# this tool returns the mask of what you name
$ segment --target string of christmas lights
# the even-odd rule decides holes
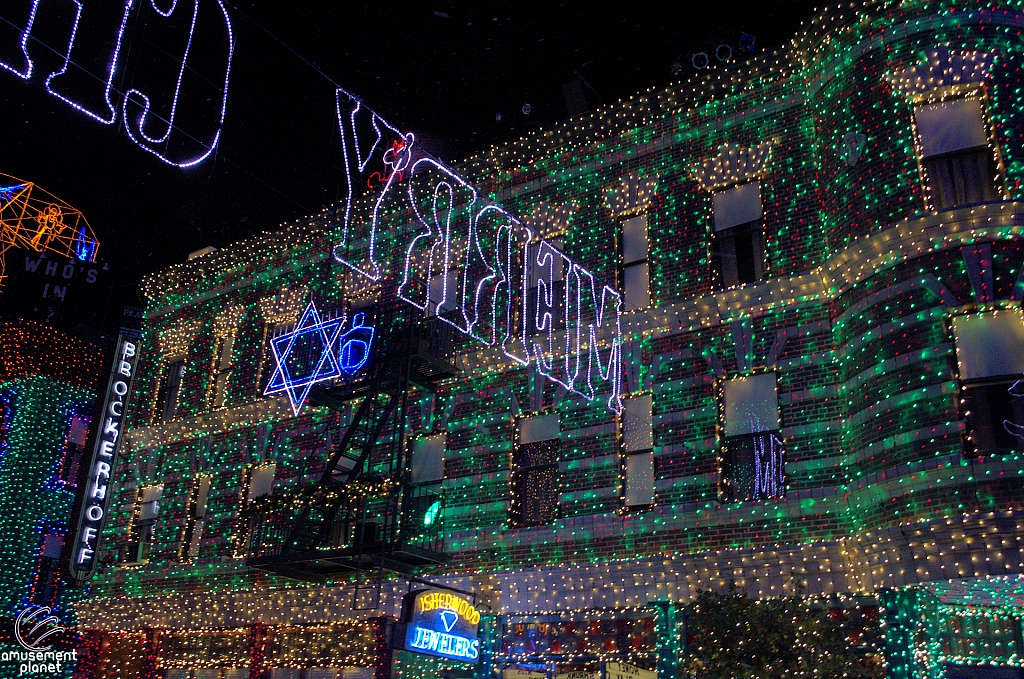
[[[1024,4],[939,1],[847,3],[823,12],[788,45],[745,64],[717,67],[664,90],[640,95],[468,159],[456,170],[547,238],[561,238],[564,252],[600,279],[624,285],[622,223],[642,215],[647,230],[650,304],[621,313],[623,397],[649,397],[653,503],[628,507],[624,416],[577,396],[560,384],[540,378],[498,347],[460,346],[458,376],[408,396],[406,435],[445,433],[443,534],[450,561],[436,577],[485,593],[494,616],[561,615],[591,621],[606,606],[626,614],[661,601],[681,604],[731,584],[762,598],[800,596],[804,608],[877,609],[879,634],[863,653],[883,656],[891,677],[936,676],[944,662],[1019,665],[1020,651],[995,644],[1019,619],[1003,608],[983,634],[964,603],[939,604],[922,587],[963,578],[993,588],[1024,571],[1020,444],[985,450],[969,432],[971,380],[955,318],[989,319],[1019,313],[1024,294],[1021,199],[1024,93]],[[250,668],[313,663],[315,654],[283,650],[272,641],[287,630],[315,649],[316,625],[364,625],[391,603],[362,614],[338,602],[338,591],[359,592],[349,577],[331,576],[323,586],[307,586],[245,568],[243,536],[253,468],[274,466],[272,490],[257,506],[289,505],[314,460],[325,460],[324,427],[347,427],[352,412],[311,407],[296,416],[284,398],[266,399],[268,340],[295,325],[308,301],[337,314],[373,295],[332,257],[345,218],[334,208],[150,276],[143,285],[148,305],[136,404],[92,600],[77,609],[85,627],[109,628],[128,667],[143,667],[154,648],[140,625],[210,636],[246,632]],[[725,286],[714,261],[715,191],[754,179],[759,183],[764,276],[751,283]],[[744,493],[723,493],[725,473],[743,462],[733,445],[727,385],[772,372],[776,381],[770,396],[739,402],[761,421],[761,457],[775,465]],[[116,543],[131,530],[142,486],[164,486],[147,564],[119,564]],[[992,184],[986,201],[945,206],[935,157],[967,158],[984,161],[958,171]],[[935,155],[926,117],[956,115],[982,131],[980,144]],[[211,478],[197,553],[182,559],[195,475]],[[379,206],[373,189],[356,200],[383,224],[415,223],[407,206]],[[373,641],[361,641],[355,665],[381,667],[386,623],[373,622]],[[403,677],[452,668],[450,663],[400,654],[393,669]],[[523,426],[556,415],[553,433],[521,443]],[[384,254],[399,246],[403,230],[380,228],[374,248]],[[394,481],[381,473],[353,492],[385,493]],[[567,653],[565,667],[594,662],[590,649]],[[168,410],[170,365],[184,369]],[[973,654],[957,644],[974,636],[989,645]],[[500,657],[502,632],[480,657]],[[197,661],[200,650],[184,650],[173,662]],[[217,602],[211,613],[194,613],[201,601]],[[230,365],[223,392],[215,380]],[[671,648],[666,631],[656,647]]]

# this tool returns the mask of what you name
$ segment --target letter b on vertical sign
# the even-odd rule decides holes
[[[63,0],[73,6],[73,19],[66,45],[35,44],[32,34],[44,32],[37,16],[41,0],[5,0],[0,7],[0,66],[27,81],[38,75],[48,92],[80,112],[106,125],[116,122],[119,108],[123,112],[126,131],[136,144],[172,166],[187,167],[200,162],[212,153],[218,142],[225,111],[229,75],[234,42],[230,21],[222,0],[97,0],[87,3],[80,0]],[[65,64],[53,73],[33,74],[32,53],[50,48],[62,56]]]

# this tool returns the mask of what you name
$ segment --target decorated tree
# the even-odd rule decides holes
[[[687,644],[682,658],[680,676],[696,679],[765,679],[805,677],[848,677],[871,676],[875,673],[861,662],[845,638],[841,626],[823,610],[812,608],[798,597],[753,600],[732,584],[726,594],[703,590],[687,608]]]

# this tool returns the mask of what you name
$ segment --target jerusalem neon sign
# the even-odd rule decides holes
[[[421,150],[412,133],[404,133],[341,88],[337,93],[337,112],[347,173],[347,195],[339,212],[340,242],[333,249],[334,259],[368,281],[378,281],[386,272],[401,281],[397,295],[416,308],[452,309],[439,318],[524,366],[531,364],[548,379],[592,402],[599,393],[608,393],[607,407],[621,413],[621,296],[614,288],[598,283],[593,274],[503,208],[483,198],[468,180]],[[379,251],[381,238],[386,234],[400,255],[385,260],[401,262],[402,271],[388,272]],[[396,212],[414,215],[414,233],[389,219]],[[439,274],[442,299],[430,299],[431,281]],[[364,196],[366,186],[380,192]],[[406,234],[405,240],[395,240],[394,234]]]

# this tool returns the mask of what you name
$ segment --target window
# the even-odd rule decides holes
[[[518,420],[514,453],[514,467],[512,473],[513,493],[511,516],[513,523],[520,526],[534,526],[550,523],[556,516],[558,503],[557,490],[558,459],[560,452],[560,419],[557,413],[522,418]]]
[[[273,483],[276,472],[276,463],[251,465],[245,473],[243,488],[240,500],[242,509],[258,498],[272,493]],[[234,538],[234,554],[236,558],[244,557],[248,552],[249,532],[252,524],[247,521],[244,512],[237,523]]]
[[[188,499],[186,523],[182,541],[182,556],[183,560],[197,557],[199,553],[199,547],[203,532],[208,496],[212,481],[212,476],[206,475],[196,476]]]
[[[648,259],[649,241],[646,216],[637,216],[624,220],[621,224],[620,251],[622,270],[622,286],[624,297],[624,311],[650,307],[649,265]]]
[[[1024,435],[1024,429],[1014,431],[1007,424],[1024,425],[1024,391],[1016,380],[1005,383],[963,385],[961,392],[961,407],[967,423],[968,456],[974,457],[1022,447],[1019,436]]]
[[[447,435],[444,431],[438,433],[419,435],[410,442],[409,455],[410,482],[416,486],[407,490],[403,532],[407,538],[426,548],[429,542],[440,537],[440,530],[443,524],[444,504],[443,490],[441,484],[444,477],[444,463]]]
[[[948,616],[943,642],[943,650],[947,655],[975,659],[988,663],[993,659],[1005,662],[1019,656],[1021,647],[1020,621],[1009,616],[980,613],[973,615],[969,614]]]
[[[229,381],[233,365],[233,351],[234,335],[229,334],[218,339],[214,360],[212,394],[212,408],[223,408],[227,403]]]
[[[60,586],[60,563],[64,542],[64,535],[54,530],[49,530],[44,533],[32,581],[30,592],[28,599],[30,603],[42,606],[55,606]]]
[[[246,501],[251,501],[257,498],[271,493],[274,478],[276,471],[276,464],[272,463],[251,467],[248,473]]]
[[[129,542],[121,545],[120,561],[124,564],[142,564],[148,561],[154,531],[160,510],[160,501],[163,490],[163,485],[141,486],[138,491],[133,523]]]
[[[982,100],[977,96],[915,106],[914,113],[923,166],[931,193],[933,208],[939,210],[998,199],[995,184],[995,161],[989,145],[983,117]]]
[[[185,369],[184,357],[167,361],[157,396],[156,405],[160,422],[168,422],[174,419],[177,413],[178,400]]]
[[[410,481],[414,484],[427,484],[436,483],[442,480],[444,476],[444,457],[446,449],[446,434],[442,432],[418,437],[412,440],[410,448]]]
[[[76,487],[82,458],[84,454],[89,433],[91,421],[90,417],[73,414],[70,420],[63,448],[62,455],[57,470],[57,479],[71,487]]]
[[[1024,385],[1019,381],[1024,375],[1024,313],[1019,309],[953,316],[952,323],[961,384],[960,404],[962,417],[966,422],[966,455],[973,457],[1021,448],[1024,435]]]
[[[729,502],[784,496],[784,463],[782,443],[777,435],[781,429],[776,375],[773,371],[759,374],[725,380],[722,384],[723,445],[720,460],[720,476],[719,491],[721,501]]]
[[[151,541],[153,529],[160,511],[160,501],[163,489],[163,485],[145,486],[140,490],[137,527],[144,530],[140,530],[140,536],[147,541]]]
[[[447,276],[443,273],[432,276],[430,280],[427,312],[428,316],[444,315],[457,309],[459,273],[455,268],[447,272]]]
[[[653,413],[652,395],[623,399],[623,410],[621,414],[622,447],[624,484],[623,503],[628,508],[654,505]]]
[[[713,261],[723,287],[729,287],[751,283],[763,279],[765,274],[765,242],[760,181],[752,181],[713,193]]]
[[[260,361],[254,386],[257,394],[263,394],[269,381],[273,378],[276,367],[271,341],[285,330],[287,323],[273,323],[269,321],[263,321],[262,326],[263,331],[261,344],[262,348]]]

